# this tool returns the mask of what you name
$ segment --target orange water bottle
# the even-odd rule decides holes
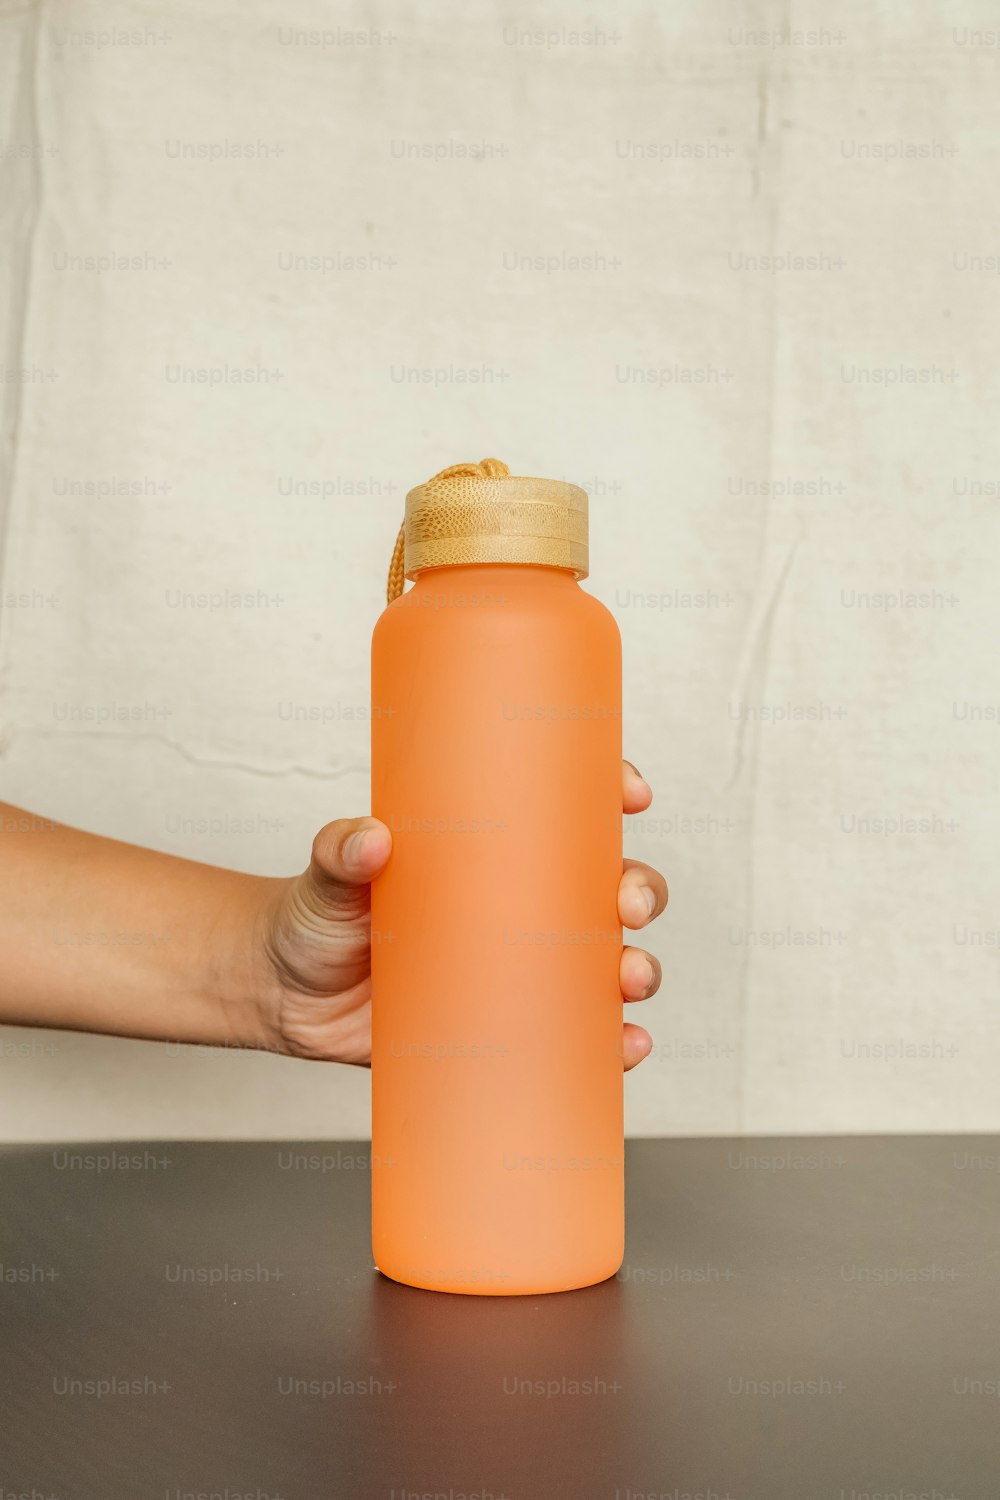
[[[511,476],[496,459],[450,469],[410,492],[390,579],[390,603],[374,629],[372,669],[372,812],[392,830],[393,854],[372,890],[373,1249],[377,1268],[397,1281],[435,1290],[493,1295],[558,1291],[595,1283],[616,1273],[623,1251],[623,1093],[618,890],[622,856],[620,635],[610,612],[578,585],[588,570],[587,496],[568,483]]]

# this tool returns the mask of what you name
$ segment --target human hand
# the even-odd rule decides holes
[[[371,1049],[370,884],[383,868],[391,852],[391,833],[383,823],[369,817],[337,820],[325,826],[315,838],[309,869],[291,881],[275,882],[255,924],[263,971],[259,1003],[264,1033],[273,1048],[297,1057],[369,1065]],[[635,931],[646,926],[665,909],[669,895],[663,875],[646,864],[625,858],[618,893],[618,913],[624,926]],[[657,958],[643,949],[625,946],[620,962],[620,985],[624,1001],[648,999],[659,987],[662,972]],[[652,791],[633,765],[626,760],[623,764],[623,811],[631,815],[645,810],[652,801]],[[623,1027],[622,1054],[626,1072],[648,1055],[653,1041],[643,1028],[627,1021]]]

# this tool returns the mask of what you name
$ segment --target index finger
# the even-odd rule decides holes
[[[645,810],[653,800],[652,790],[634,764],[627,760],[622,761],[623,791],[623,810],[625,814],[633,814]]]

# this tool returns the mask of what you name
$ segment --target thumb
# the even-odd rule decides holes
[[[320,830],[313,842],[311,862],[306,877],[311,905],[319,916],[350,916],[368,908],[370,882],[384,867],[391,852],[391,835],[386,825],[371,817],[336,820]]]

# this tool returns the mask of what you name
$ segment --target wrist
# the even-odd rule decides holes
[[[280,1011],[280,986],[270,953],[274,916],[290,880],[241,875],[241,883],[219,924],[219,940],[211,946],[205,985],[218,1017],[221,1045],[278,1052],[284,1052],[278,1022]]]

